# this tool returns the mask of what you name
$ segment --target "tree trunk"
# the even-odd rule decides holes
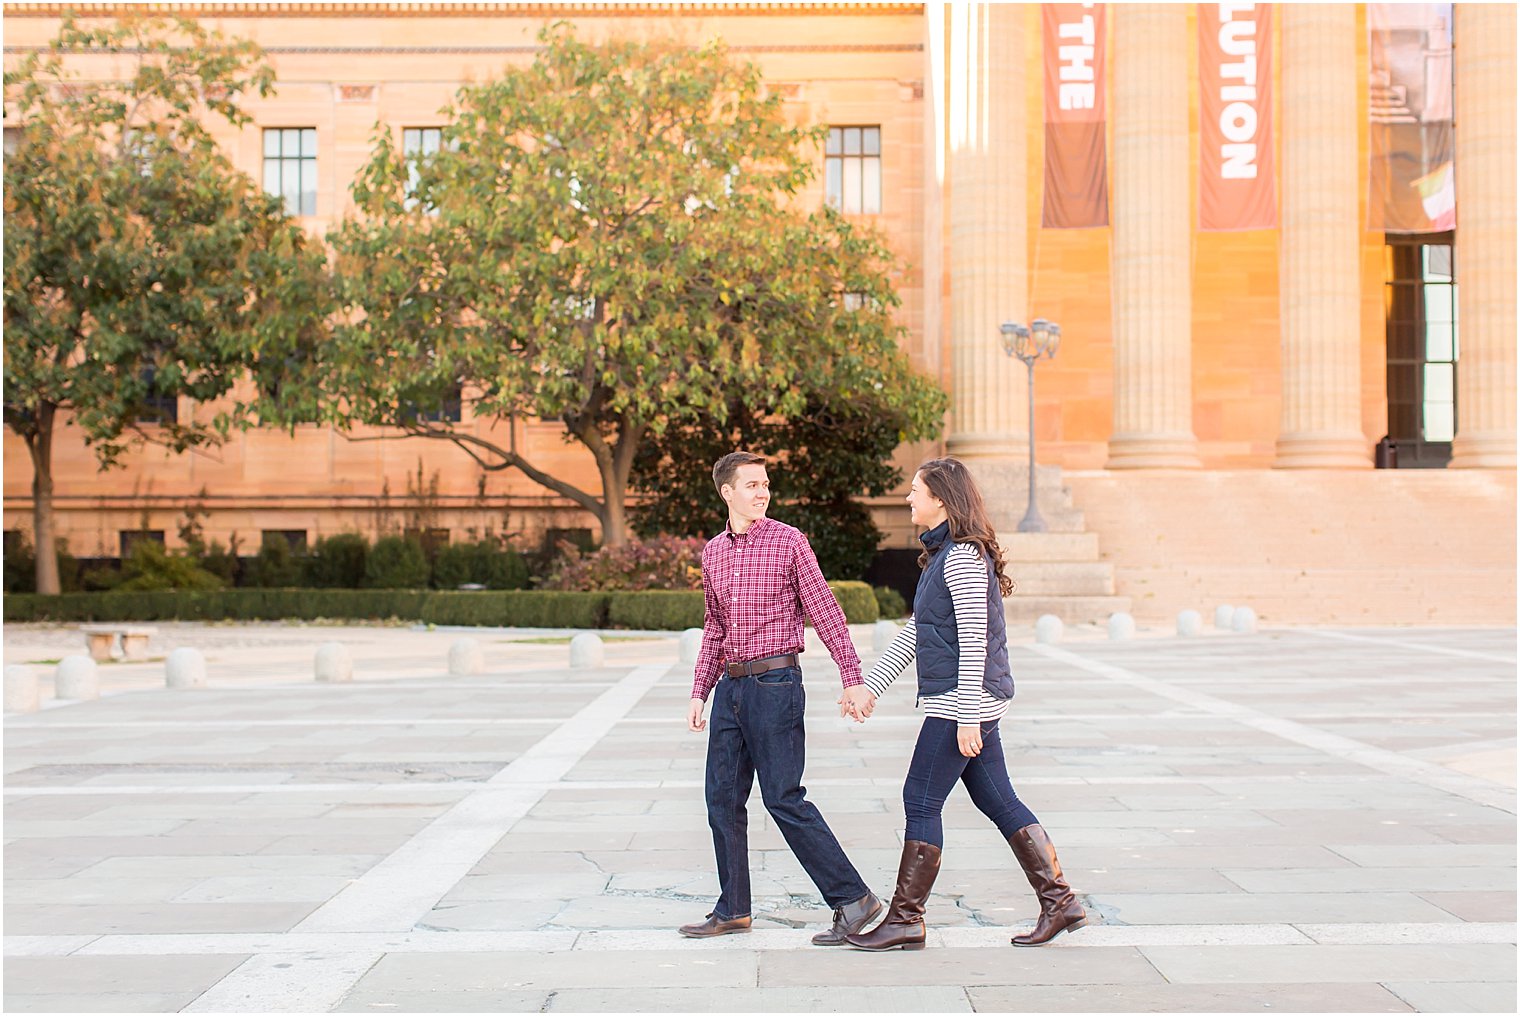
[[[51,474],[51,441],[53,434],[54,408],[50,406],[39,407],[36,432],[27,443],[34,467],[33,495],[34,503],[35,580],[37,593],[55,596],[61,592],[56,546],[53,504],[53,480]]]
[[[616,547],[626,546],[631,540],[626,502],[627,492],[636,451],[645,429],[639,425],[624,425],[614,446],[610,448],[600,441],[593,445],[588,443],[597,462],[603,485],[603,542],[605,546]]]
[[[603,508],[600,519],[603,527],[603,545],[609,547],[622,547],[627,545],[630,541],[625,500],[626,496],[626,484],[618,484],[615,479],[604,474],[604,491]]]

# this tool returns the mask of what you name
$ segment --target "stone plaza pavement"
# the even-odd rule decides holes
[[[1028,629],[1014,633],[1018,698],[1003,727],[1014,783],[1058,845],[1068,876],[1096,919],[1045,949],[1011,949],[1010,930],[1031,923],[1036,904],[1005,843],[958,790],[947,809],[944,866],[929,906],[930,948],[918,953],[870,954],[807,944],[830,917],[754,795],[751,822],[756,919],[753,933],[693,943],[673,930],[706,914],[717,888],[701,790],[706,736],[684,730],[691,671],[671,634],[608,640],[604,668],[570,670],[564,633],[477,629],[487,672],[451,678],[445,656],[460,630],[160,624],[152,652],[199,647],[210,661],[208,688],[165,690],[162,662],[102,666],[102,698],[5,716],[4,1005],[7,1011],[371,1012],[512,1011],[1484,1011],[1516,1011],[1515,630],[1282,630],[1179,638],[1155,631],[1122,643],[1079,629],[1058,646],[1035,645]],[[872,888],[890,894],[902,835],[900,782],[919,722],[907,682],[893,689],[864,727],[837,717],[838,671],[817,648],[806,655],[810,739],[806,786]],[[7,626],[5,663],[54,660],[83,646],[71,627]],[[326,640],[344,641],[355,659],[353,683],[314,683],[312,653]],[[870,661],[872,629],[855,627],[856,644]]]

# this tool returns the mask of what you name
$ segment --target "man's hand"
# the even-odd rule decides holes
[[[979,725],[957,727],[959,748],[962,755],[969,758],[973,758],[980,754],[982,747],[982,738]]]
[[[707,723],[703,716],[706,704],[704,700],[695,697],[690,700],[688,719],[688,730],[692,732],[700,732],[706,729]]]
[[[841,708],[841,716],[850,716],[862,724],[874,711],[876,697],[865,684],[845,688],[838,701]]]

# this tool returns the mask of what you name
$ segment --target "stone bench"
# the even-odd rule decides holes
[[[90,656],[96,661],[105,662],[113,658],[117,639],[119,636],[123,658],[130,660],[147,659],[149,638],[157,633],[157,629],[149,626],[118,624],[93,624],[81,626],[80,630],[85,635]]]

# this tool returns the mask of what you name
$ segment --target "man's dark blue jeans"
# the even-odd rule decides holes
[[[717,860],[720,894],[713,916],[723,921],[752,915],[746,805],[757,775],[764,804],[790,847],[830,907],[836,909],[863,897],[869,891],[817,809],[807,798],[801,783],[805,762],[804,693],[800,668],[785,668],[758,675],[720,680],[712,695],[706,775],[706,800]]]

